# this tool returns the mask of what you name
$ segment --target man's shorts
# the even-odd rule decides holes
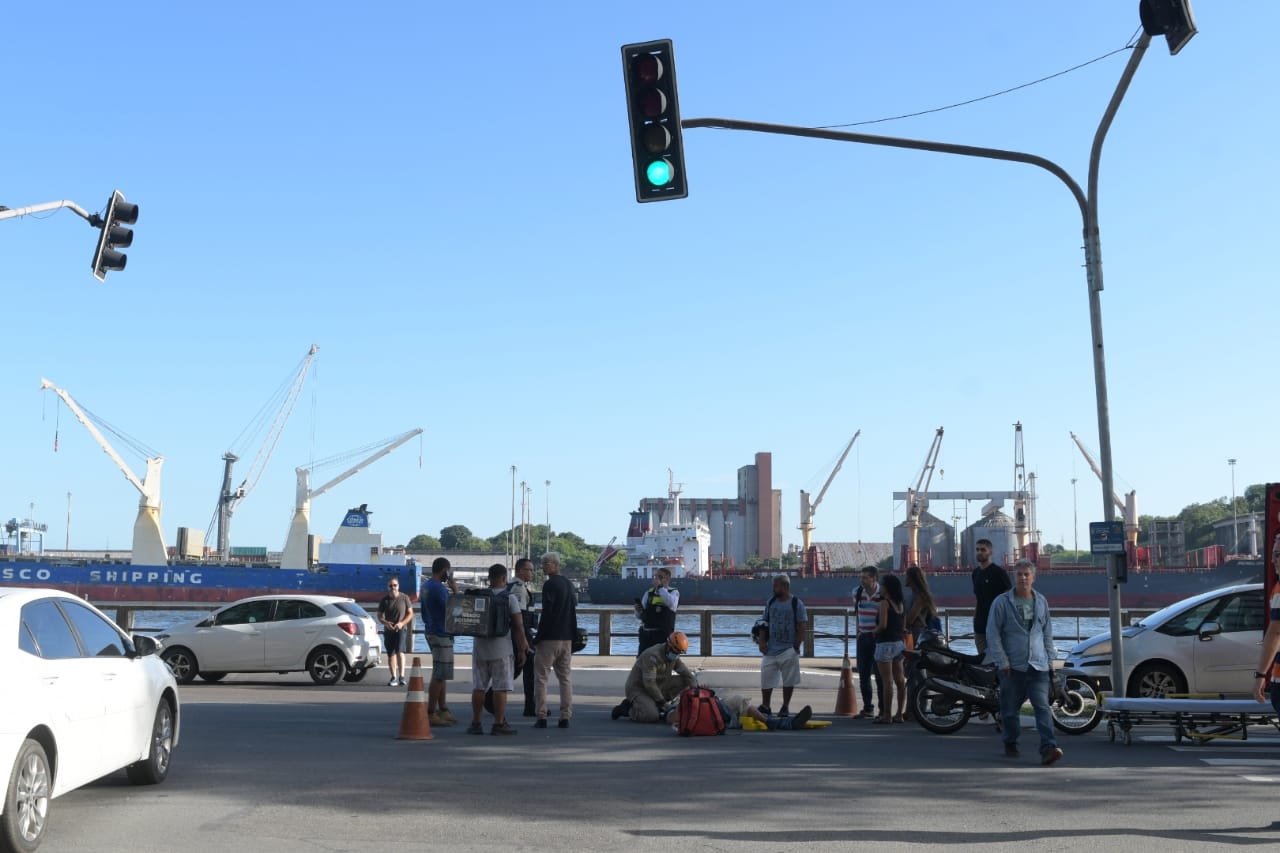
[[[445,637],[434,635],[428,635],[427,639],[432,658],[432,680],[441,681],[451,681],[454,677],[454,641],[452,637]]]
[[[401,653],[405,650],[408,628],[398,630],[384,629],[384,635],[383,633],[385,650],[388,655],[392,655]]]
[[[773,689],[780,686],[785,687],[794,687],[800,683],[801,677],[798,652],[791,648],[774,655],[768,655],[763,658],[761,668],[761,689]]]
[[[890,662],[902,657],[904,652],[905,646],[904,642],[900,641],[894,642],[877,642],[875,650],[875,660],[878,662]]]
[[[514,675],[514,666],[512,657],[506,657],[494,660],[481,660],[473,655],[472,666],[473,690],[478,691],[484,691],[491,689],[495,692],[509,692],[513,689]]]

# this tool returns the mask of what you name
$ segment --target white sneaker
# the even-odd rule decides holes
[[[393,676],[388,682],[388,686],[398,686],[398,682],[397,678]]]

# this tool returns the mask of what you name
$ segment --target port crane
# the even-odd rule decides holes
[[[928,490],[937,461],[944,432],[944,427],[940,426],[937,430],[914,489],[909,489],[907,493],[907,516],[906,523],[908,534],[907,554],[905,555],[904,566],[918,562],[917,544],[918,540],[918,532],[921,526],[921,516],[928,503]]]
[[[164,566],[168,564],[168,556],[163,537],[160,518],[161,510],[160,493],[161,471],[164,458],[102,422],[103,426],[145,456],[145,474],[140,480],[94,423],[99,419],[86,412],[68,392],[42,377],[40,389],[53,391],[63,402],[140,494],[139,509],[133,530],[132,563],[136,566]]]
[[[1113,492],[1112,499],[1122,515],[1126,538],[1129,543],[1136,548],[1140,528],[1137,509],[1136,490],[1132,490],[1122,497],[1118,492]],[[1094,474],[1101,480],[1102,474],[1100,467],[1077,435],[1073,432],[1069,432],[1070,437],[1075,443]]]
[[[811,501],[808,491],[800,490],[800,521],[799,528],[802,534],[802,555],[803,563],[802,576],[816,576],[819,568],[818,552],[811,545],[812,533],[814,529],[813,516],[836,476],[841,469],[854,444],[860,435],[860,428],[855,433],[844,449],[815,499]]]
[[[395,450],[423,432],[423,428],[416,428],[400,435],[316,462],[309,466],[296,468],[297,479],[295,512],[290,526],[281,560],[281,569],[305,569],[310,567],[311,557],[308,546],[310,502]],[[310,476],[316,468],[332,465],[369,451],[369,455],[337,476],[315,489],[310,488]]]
[[[1025,558],[1027,554],[1028,528],[1034,530],[1034,509],[1028,499],[1028,482],[1025,463],[1022,425],[1019,421],[1014,424],[1014,482],[1013,486],[1014,514],[1014,528],[1018,558]]]
[[[248,473],[237,488],[232,489],[233,467],[242,458],[230,449],[223,454],[224,470],[217,508],[205,536],[207,541],[215,524],[217,528],[216,553],[224,559],[229,555],[230,528],[233,514],[238,505],[256,487],[275,449],[302,390],[307,371],[318,352],[318,345],[312,344],[302,360],[292,373],[281,385],[236,440],[254,433],[255,428],[261,428],[269,414],[274,412],[264,434],[263,440],[250,464]]]

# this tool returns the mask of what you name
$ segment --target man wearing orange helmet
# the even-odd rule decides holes
[[[656,644],[643,651],[632,668],[625,685],[625,700],[612,710],[613,720],[627,715],[634,722],[654,723],[659,721],[661,707],[678,696],[684,688],[696,686],[696,679],[680,658],[689,648],[688,638],[681,632],[677,631],[670,634],[665,642]]]

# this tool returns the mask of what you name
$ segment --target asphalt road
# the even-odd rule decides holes
[[[834,850],[873,845],[879,850],[935,848],[1074,850],[1198,850],[1244,846],[1280,849],[1280,737],[1256,735],[1247,742],[1175,747],[1166,729],[1141,730],[1132,747],[1108,742],[1104,725],[1090,735],[1060,738],[1066,758],[1051,769],[1037,765],[1033,731],[1023,734],[1024,758],[1005,759],[990,725],[973,723],[954,736],[931,735],[913,724],[886,726],[839,718],[825,731],[733,733],[717,738],[681,739],[664,727],[610,721],[611,691],[600,681],[582,690],[571,729],[536,730],[516,716],[517,737],[466,736],[466,694],[455,684],[450,705],[465,725],[435,729],[432,742],[395,741],[404,691],[388,688],[375,672],[365,684],[319,689],[298,676],[232,677],[222,684],[183,687],[182,739],[169,780],[156,788],[132,788],[120,773],[56,800],[44,853],[123,851],[150,853],[457,850],[506,849],[603,850]],[[826,688],[798,692],[820,714],[834,709],[834,694]]]

